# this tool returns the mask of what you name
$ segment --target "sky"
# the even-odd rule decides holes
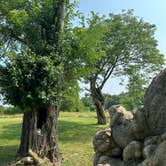
[[[107,15],[110,13],[120,13],[124,9],[134,9],[134,14],[142,18],[146,21],[156,25],[157,26],[156,35],[155,34],[157,41],[158,39],[158,47],[161,52],[162,53],[166,56],[166,20],[165,22],[166,16],[166,0],[79,0],[79,10],[83,12],[87,18],[91,11],[99,12],[101,14]],[[121,79],[117,79],[113,78],[114,79],[109,79],[103,89],[103,92],[113,94],[118,94],[123,91],[125,91],[125,87],[120,85],[119,86],[120,80]]]

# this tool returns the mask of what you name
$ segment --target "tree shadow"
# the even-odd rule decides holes
[[[7,166],[13,161],[15,161],[16,156],[18,148],[18,144],[20,139],[21,128],[21,124],[19,123],[14,123],[16,124],[5,125],[2,127],[2,131],[4,131],[1,133],[0,144],[0,166]]]
[[[103,129],[107,127],[105,125],[101,127],[100,125],[95,125],[94,123],[90,122],[84,123],[72,121],[62,120],[60,118],[59,123],[59,128],[58,126],[59,134],[59,140],[60,144],[70,143],[68,144],[77,143],[85,144],[91,142],[95,133],[103,128]],[[0,147],[0,166],[7,166],[9,162],[15,161],[15,159],[17,152],[19,144],[20,137],[21,131],[21,123],[16,123],[14,124],[6,125],[2,127],[3,132],[0,139],[1,142]],[[13,143],[12,144],[12,145],[9,144]],[[5,144],[7,145],[2,145]]]
[[[3,132],[1,136],[1,140],[3,141],[4,140],[10,140],[8,141],[15,140],[19,140],[20,138],[21,128],[21,124],[17,123],[15,124],[6,125],[2,128]]]
[[[59,132],[59,141],[62,142],[78,142],[82,143],[83,142],[87,142],[91,140],[89,139],[92,139],[95,133],[96,132],[101,129],[101,126],[94,124],[83,124],[79,122],[76,122],[64,120],[59,120],[59,126],[58,128]],[[3,139],[6,143],[6,139],[8,141],[12,141],[16,140],[16,141],[20,140],[21,130],[21,123],[15,123],[17,124],[6,125],[2,128],[3,130],[3,132],[1,136],[1,140],[3,143]],[[104,125],[103,128],[106,128]]]
[[[0,146],[0,166],[7,166],[11,164],[8,164],[12,162],[15,161],[18,148],[18,146],[16,145],[14,146]]]

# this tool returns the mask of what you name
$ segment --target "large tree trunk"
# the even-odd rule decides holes
[[[22,132],[20,146],[18,152],[18,158],[21,158],[28,155],[29,151],[31,150],[36,153],[39,157],[43,158],[47,157],[53,164],[55,166],[60,166],[62,158],[58,148],[58,135],[57,131],[58,111],[57,107],[51,106],[47,108],[41,108],[33,110],[29,112],[25,112],[24,115],[23,119]],[[67,9],[67,5],[69,2],[69,0],[57,0],[59,1],[54,1],[55,17],[55,31],[54,38],[53,42],[56,49],[54,51],[58,53],[61,52],[62,33],[64,28],[64,23]]]
[[[92,82],[94,81],[91,81],[90,86],[91,94],[94,104],[96,108],[97,115],[98,121],[97,123],[99,124],[103,124],[103,125],[107,123],[107,122],[104,110],[104,98],[103,96],[100,88],[96,88],[94,83]]]
[[[58,166],[61,165],[61,154],[59,153],[58,144],[57,122],[58,116],[58,110],[56,107],[50,106],[49,108],[45,109],[41,108],[41,109],[30,111],[32,112],[25,112],[24,115],[23,119],[22,132],[21,141],[18,153],[18,157],[21,158],[28,155],[29,151],[31,150],[37,154],[38,154],[38,156],[42,158],[46,157],[52,162],[54,166]]]

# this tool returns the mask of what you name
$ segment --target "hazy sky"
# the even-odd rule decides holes
[[[138,16],[144,18],[144,20],[154,24],[157,26],[156,37],[158,41],[159,46],[158,47],[161,52],[166,55],[166,20],[165,22],[166,16],[166,0],[79,0],[80,3],[79,8],[87,17],[91,10],[92,11],[98,12],[106,15],[111,12],[114,13],[119,13],[124,9],[134,9],[134,13]],[[123,86],[119,86],[119,82],[117,79],[113,79],[113,81],[109,80],[105,86],[103,90],[104,92],[111,93],[118,93],[124,90]]]

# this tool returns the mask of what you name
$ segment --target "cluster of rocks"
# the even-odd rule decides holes
[[[112,106],[109,110],[110,118],[111,116],[110,128],[97,132],[94,138],[93,142],[95,154],[94,159],[94,166],[166,166],[166,69],[153,79],[153,80],[146,92],[144,99],[144,109],[138,110],[133,114],[131,112],[127,111],[121,106]]]
[[[43,159],[39,157],[38,156],[37,154],[30,150],[28,156],[22,158],[15,163],[14,163],[9,166],[51,166],[52,164],[47,158],[43,158]]]

